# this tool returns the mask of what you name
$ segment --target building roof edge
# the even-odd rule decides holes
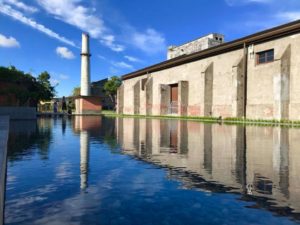
[[[201,59],[232,51],[243,48],[244,44],[248,45],[260,43],[272,40],[289,35],[300,32],[300,19],[292,22],[275,27],[262,31],[240,38],[232,41],[221,44],[217,46],[206,49],[205,50],[186,55],[181,56],[155,64],[151,66],[129,73],[122,76],[122,80],[126,80],[129,79],[150,73],[159,71],[165,69],[191,62]]]

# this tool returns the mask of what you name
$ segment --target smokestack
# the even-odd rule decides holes
[[[89,96],[90,94],[90,57],[91,55],[89,49],[89,36],[87,33],[83,33],[82,36],[82,40],[81,59],[81,96]]]

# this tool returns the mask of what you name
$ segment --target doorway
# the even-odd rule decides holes
[[[173,114],[178,114],[178,84],[174,84],[170,85],[170,113]]]

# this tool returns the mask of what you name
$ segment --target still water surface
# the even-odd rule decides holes
[[[35,121],[16,121],[11,124],[9,143],[5,218],[6,224],[141,224],[146,225],[173,224],[299,224],[300,218],[300,130],[268,127],[244,126],[230,126],[173,120],[159,120],[124,118],[85,117],[50,119],[46,118]]]

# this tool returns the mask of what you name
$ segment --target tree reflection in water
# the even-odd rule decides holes
[[[49,146],[51,142],[53,137],[52,130],[52,126],[53,120],[48,118],[36,120],[12,121],[10,123],[10,129],[8,145],[8,160],[13,161],[22,160],[23,157],[27,157],[33,155],[37,149],[39,155],[41,159],[47,159],[48,157]]]

